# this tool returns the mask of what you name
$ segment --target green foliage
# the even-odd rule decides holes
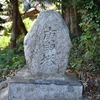
[[[9,50],[10,38],[11,38],[10,34],[11,36],[11,27],[12,23],[10,22],[9,22],[5,24],[4,29],[3,31],[2,29],[3,36],[0,36],[0,78],[3,77],[4,77],[9,74],[13,71],[16,71],[14,70],[18,69],[22,67],[25,67],[26,66],[26,62],[25,61],[23,49],[24,49],[23,44],[24,35],[20,35],[22,36],[18,37],[17,44],[16,48],[12,50]],[[29,29],[31,26],[33,22],[29,19],[27,18],[28,19],[24,19],[24,24],[25,24],[27,29]],[[9,6],[6,6],[10,9],[7,9],[11,11],[10,3],[6,4]],[[11,17],[11,13],[8,11],[8,12],[3,14],[7,15],[5,14],[10,14],[10,18]],[[7,0],[6,0],[6,2],[10,2]]]
[[[8,46],[10,37],[10,35],[8,40],[8,36],[2,36],[1,38],[2,40],[0,42],[0,50],[1,48],[0,53],[0,75],[2,78],[11,73],[11,71],[15,71],[20,68],[22,67],[26,67],[26,64],[23,52],[23,46],[22,42],[23,36],[20,37],[17,42],[17,48],[14,50],[9,50],[9,48],[5,46]]]
[[[13,23],[9,22],[5,24],[4,28],[1,32],[2,35],[0,37],[0,50],[4,49],[5,47],[9,46],[10,42],[11,35],[10,37],[11,33],[11,24]]]
[[[0,50],[4,48],[9,45],[10,41],[10,36],[0,36]]]
[[[2,31],[4,36],[10,36],[11,34],[12,26],[12,22],[6,22],[4,26],[4,29]]]
[[[29,18],[27,18],[23,20],[23,22],[27,30],[29,30],[32,26],[34,24],[35,20],[33,21]]]
[[[78,11],[81,15],[81,20],[80,24],[79,24],[82,29],[82,33],[80,37],[74,38],[72,38],[73,43],[74,47],[71,49],[74,51],[72,51],[74,55],[73,56],[72,54],[70,59],[72,60],[72,57],[76,56],[76,61],[74,57],[75,64],[74,64],[75,66],[73,67],[78,67],[76,68],[83,67],[90,67],[94,70],[93,71],[99,72],[97,71],[100,71],[100,55],[99,57],[100,53],[100,15],[99,4],[100,6],[99,0],[95,1],[96,0],[85,0],[83,1],[79,0],[75,0],[73,3],[74,7],[75,6],[77,5]],[[72,64],[73,61],[70,62],[71,66],[73,66],[73,62]],[[80,5],[84,5],[83,6],[79,6],[79,4],[80,2]],[[78,40],[78,41],[75,40],[79,39]],[[74,3],[75,1],[75,5]]]
[[[7,49],[3,49],[5,50],[1,50],[0,53],[0,75],[5,76],[3,75],[9,74],[11,70],[14,70],[25,66],[25,59],[23,55],[18,55],[14,54],[14,51],[10,50],[10,51]]]
[[[57,7],[57,11],[62,14],[62,13],[66,12],[65,11],[68,7],[68,2],[70,1],[62,0],[48,0],[50,1]]]

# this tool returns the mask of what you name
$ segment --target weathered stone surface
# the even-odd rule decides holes
[[[10,89],[9,100],[82,100],[82,96],[80,92],[78,91],[81,91],[81,87],[77,86],[72,87],[74,86],[65,85],[63,86],[61,85],[51,84],[47,85],[41,84],[42,85],[38,84],[28,84],[22,83],[24,84],[18,83],[20,84],[16,83],[10,83],[9,88],[10,86]],[[66,88],[73,88],[74,90],[75,91],[70,91]]]
[[[8,100],[8,87],[5,88],[1,89],[0,90],[0,100]]]
[[[65,80],[42,80],[38,78],[37,79],[33,79],[25,78],[24,76],[28,75],[29,71],[28,73],[27,67],[26,69],[22,69],[11,81],[9,84],[9,99],[7,100],[82,100],[82,86],[80,82],[78,80],[74,74],[70,73],[65,73],[68,75],[65,75]]]
[[[64,74],[67,67],[68,60],[71,44],[70,38],[69,35],[69,31],[65,23],[60,15],[60,14],[53,10],[45,10],[41,12],[32,28],[31,29],[26,36],[24,40],[24,49],[26,61],[29,68],[29,71],[34,75],[51,75],[53,76],[57,74]]]

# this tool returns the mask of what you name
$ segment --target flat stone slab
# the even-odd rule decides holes
[[[60,79],[62,78],[54,78],[54,77],[49,80],[48,77],[46,79],[38,78],[34,77],[36,78],[31,78],[30,76],[27,68],[22,69],[19,73],[18,71],[18,74],[10,81],[9,86],[9,93],[8,100],[82,100],[82,86],[80,82],[78,80],[74,74],[70,73],[66,73],[64,77],[63,75],[64,78]]]

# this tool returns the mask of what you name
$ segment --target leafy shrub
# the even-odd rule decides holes
[[[99,57],[100,53],[100,17],[99,4],[99,0],[95,1],[96,0],[86,0],[88,1],[74,0],[76,1],[74,6],[77,6],[78,7],[78,11],[81,15],[81,20],[80,24],[79,24],[82,29],[82,31],[83,31],[79,37],[72,37],[73,47],[71,53],[72,53],[70,57],[70,66],[75,67],[73,68],[77,68],[79,69],[83,67],[90,68],[93,70],[91,71],[99,72],[100,70],[100,55]],[[83,6],[80,6],[81,5]]]
[[[9,51],[9,49],[4,49],[0,51],[0,75],[4,75],[8,74],[11,70],[14,70],[25,66],[26,62],[25,64],[25,59],[23,55],[18,55],[14,54],[14,51],[12,50]]]
[[[3,77],[4,77],[10,73],[12,72],[10,71],[15,71],[20,68],[23,67],[27,66],[26,65],[25,58],[23,52],[23,44],[21,44],[22,39],[23,41],[23,36],[20,37],[17,42],[18,42],[16,50],[9,50],[9,48],[5,46],[8,46],[9,44],[10,35],[8,40],[8,36],[1,36],[0,45],[0,50],[1,48],[0,53],[0,78]]]

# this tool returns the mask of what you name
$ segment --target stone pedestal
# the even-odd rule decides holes
[[[80,82],[78,80],[74,74],[70,73],[66,73],[63,77],[63,78],[54,77],[49,80],[48,77],[44,79],[39,79],[35,77],[33,79],[27,69],[26,67],[25,69],[23,69],[19,72],[17,74],[11,81],[9,84],[9,99],[7,100],[82,100],[82,86]]]

